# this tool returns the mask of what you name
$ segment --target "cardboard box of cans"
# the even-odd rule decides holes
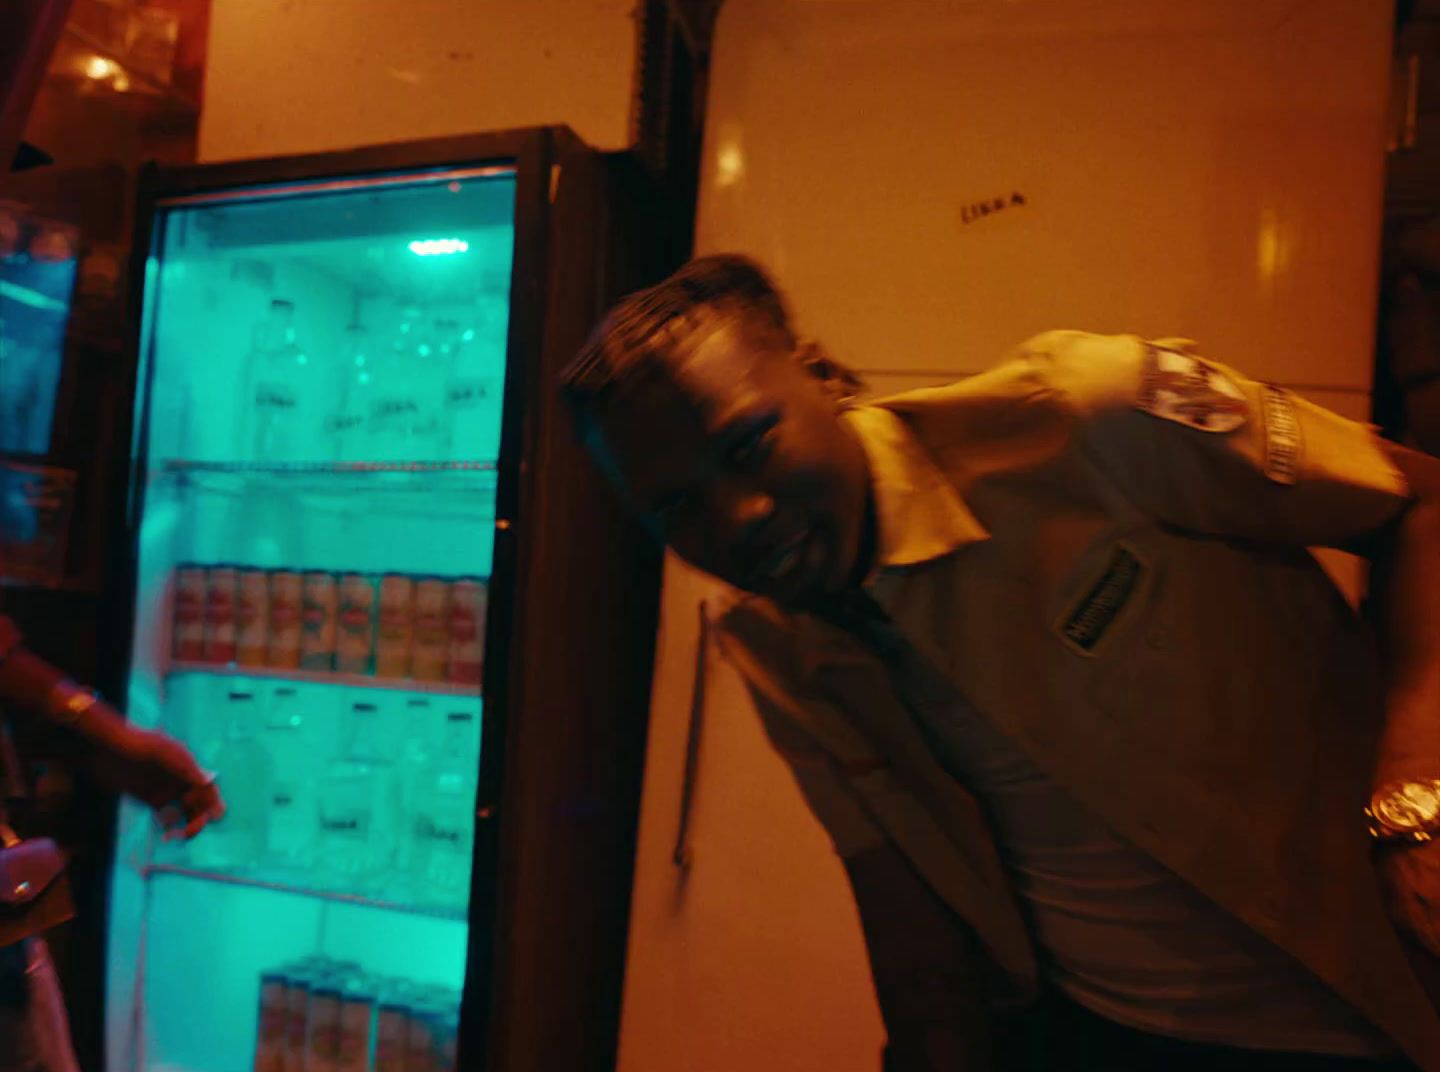
[[[172,657],[181,662],[376,676],[383,678],[475,684],[481,683],[488,588],[483,578],[445,577],[250,568],[226,564],[204,565],[186,563],[176,568],[172,622]]]
[[[253,1072],[453,1072],[456,1068],[459,994],[452,990],[366,974],[355,962],[312,956],[261,974]]]

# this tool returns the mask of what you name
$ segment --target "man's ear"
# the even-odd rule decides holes
[[[822,345],[814,340],[802,339],[797,344],[793,357],[807,373],[819,381],[824,392],[839,406],[853,403],[866,388],[862,378],[852,370],[832,358]]]

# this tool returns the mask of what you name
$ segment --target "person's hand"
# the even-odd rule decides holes
[[[225,807],[213,777],[203,770],[186,747],[165,734],[129,726],[124,747],[112,753],[96,757],[95,772],[110,787],[135,797],[154,809],[165,830],[165,840],[193,837],[209,823],[224,816]]]
[[[1380,849],[1377,864],[1389,914],[1393,923],[1431,953],[1440,957],[1440,841],[1433,840],[1414,844],[1387,845]]]

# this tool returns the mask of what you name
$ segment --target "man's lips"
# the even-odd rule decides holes
[[[750,587],[778,595],[793,594],[804,586],[818,567],[817,538],[815,530],[808,528],[782,541],[760,560],[758,565],[749,572]]]

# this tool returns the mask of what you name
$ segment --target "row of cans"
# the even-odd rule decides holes
[[[172,656],[178,661],[368,675],[380,677],[479,685],[481,679],[488,590],[484,580],[473,577],[451,578],[402,574],[340,573],[185,563],[175,570],[172,624]]]
[[[356,963],[315,956],[261,974],[254,1072],[454,1072],[457,1066],[458,997],[453,990],[364,974]]]

